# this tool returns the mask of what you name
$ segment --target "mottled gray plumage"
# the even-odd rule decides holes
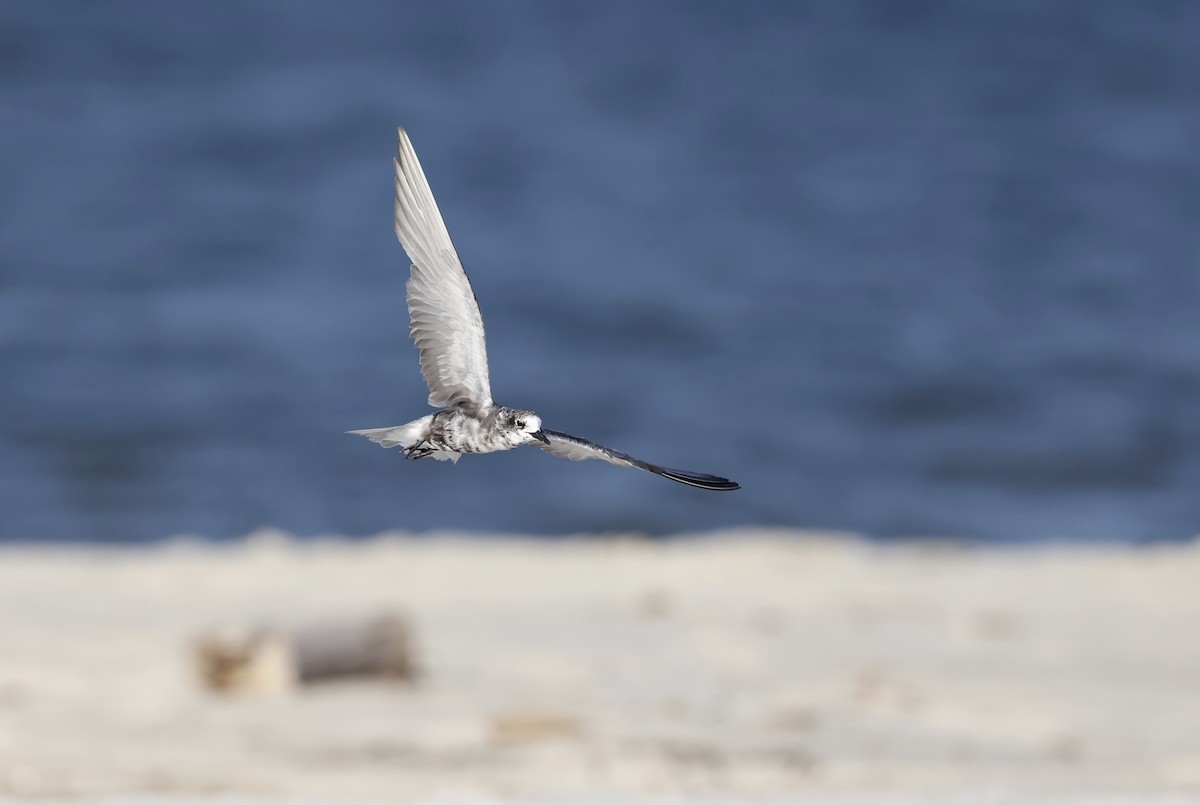
[[[739,489],[737,483],[716,476],[664,468],[570,435],[542,429],[540,417],[530,411],[497,406],[491,397],[483,322],[475,296],[406,131],[399,129],[399,152],[395,160],[395,232],[412,262],[407,288],[411,335],[419,351],[421,372],[430,390],[429,405],[443,409],[404,425],[352,431],[386,447],[403,446],[406,457],[457,461],[462,454],[496,452],[531,443],[554,455],[574,460],[601,459],[617,465],[642,469],[685,484],[711,490]]]

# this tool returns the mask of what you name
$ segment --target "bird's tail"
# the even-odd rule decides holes
[[[399,446],[408,448],[425,440],[433,415],[428,415],[405,425],[346,431],[350,434],[363,436],[386,448]]]

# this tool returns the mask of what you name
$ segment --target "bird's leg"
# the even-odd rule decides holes
[[[436,451],[431,447],[425,446],[425,443],[421,443],[405,448],[405,455],[406,459],[414,460],[426,457]]]

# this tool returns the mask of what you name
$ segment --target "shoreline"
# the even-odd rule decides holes
[[[1148,796],[1200,791],[1200,722],[1188,710],[1200,697],[1200,642],[1191,638],[1200,619],[1200,544],[999,546],[942,542],[878,543],[844,535],[744,529],[676,540],[599,537],[538,538],[384,534],[367,540],[295,539],[269,530],[229,544],[180,538],[148,546],[4,544],[0,556],[0,797],[239,795],[412,802],[455,791],[488,797],[585,797],[710,796],[725,802],[877,792],[900,796],[971,791],[1073,796],[1108,791]],[[199,685],[191,652],[196,635],[222,624],[298,625],[383,611],[401,612],[412,626],[420,675],[414,684],[367,681],[308,686],[274,696],[221,697]]]

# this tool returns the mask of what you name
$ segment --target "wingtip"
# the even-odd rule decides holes
[[[671,480],[697,488],[713,491],[733,491],[742,488],[737,482],[721,477],[707,474],[682,471],[663,468],[655,468],[655,472]]]

